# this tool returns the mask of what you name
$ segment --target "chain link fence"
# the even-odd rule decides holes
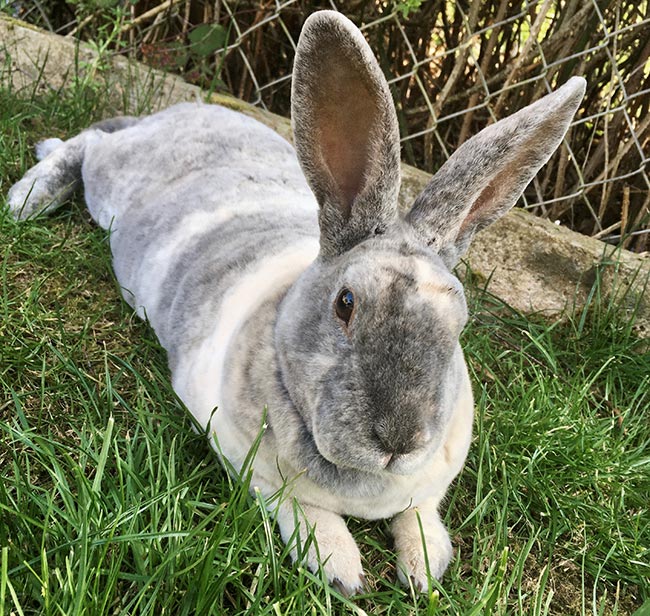
[[[74,2],[44,1],[11,4],[15,14],[58,32],[91,40],[110,39],[111,49],[163,69],[175,71],[206,88],[219,89],[283,115],[289,114],[291,66],[300,29],[306,15],[322,7],[341,11],[359,25],[377,56],[390,85],[399,115],[404,161],[433,173],[461,143],[490,123],[523,107],[575,75],[583,75],[589,83],[583,105],[564,143],[528,189],[519,205],[575,230],[642,253],[650,248],[650,175],[648,171],[650,131],[650,0],[359,0],[319,2],[307,0],[193,0],[137,1],[125,5],[108,0],[78,0]]]

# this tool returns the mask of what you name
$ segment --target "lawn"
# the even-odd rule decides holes
[[[473,314],[463,338],[476,396],[475,436],[465,468],[450,491],[445,516],[456,550],[452,566],[428,598],[397,585],[387,522],[349,522],[362,549],[369,580],[368,594],[347,600],[292,560],[260,501],[249,493],[245,475],[239,483],[230,480],[170,388],[165,355],[150,329],[122,302],[111,269],[106,234],[92,224],[79,198],[48,219],[15,223],[6,212],[2,198],[0,217],[1,283],[0,312],[0,616],[19,614],[411,614],[638,614],[650,612],[650,358],[648,348],[635,339],[630,323],[595,288],[590,305],[559,324],[520,315],[469,280],[468,295]],[[34,161],[31,146],[42,137],[66,137],[107,114],[103,93],[81,83],[70,90],[36,95],[0,86],[0,192],[2,196]]]

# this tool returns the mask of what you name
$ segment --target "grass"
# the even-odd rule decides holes
[[[650,423],[650,357],[616,309],[595,294],[589,307],[566,322],[552,325],[518,314],[469,284],[474,316],[463,336],[477,401],[475,436],[466,467],[449,494],[446,516],[457,551],[449,571],[430,597],[420,597],[397,586],[387,522],[349,521],[364,556],[371,591],[350,601],[292,562],[259,498],[249,493],[246,475],[240,483],[229,480],[202,436],[194,433],[189,418],[170,387],[165,356],[152,333],[119,298],[105,234],[93,225],[78,200],[49,219],[16,224],[4,211],[0,213],[0,512],[0,616],[36,614],[420,614],[631,614],[650,609]],[[0,191],[3,195],[33,161],[30,148],[40,137],[67,136],[107,113],[101,93],[82,85],[69,91],[40,95],[0,88]]]

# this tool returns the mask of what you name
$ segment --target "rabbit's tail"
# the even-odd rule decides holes
[[[78,135],[66,141],[54,138],[41,141],[36,147],[36,155],[40,162],[30,169],[21,180],[12,186],[8,193],[7,202],[10,210],[15,218],[24,219],[54,210],[67,200],[81,183],[81,170],[86,147],[90,140],[101,138],[101,133],[109,133],[121,130],[137,123],[141,119],[128,116],[122,116],[98,122]]]

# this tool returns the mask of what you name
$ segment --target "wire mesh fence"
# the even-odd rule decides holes
[[[341,11],[361,27],[389,81],[399,115],[404,161],[428,171],[434,172],[458,146],[484,126],[519,109],[575,75],[583,75],[589,83],[583,105],[562,147],[527,189],[520,206],[586,234],[644,253],[650,246],[650,173],[648,168],[650,131],[650,0],[332,0],[326,2],[311,0],[138,0],[125,5],[112,0],[42,1],[6,5],[18,16],[64,34],[97,41],[108,40],[114,53],[123,53],[159,68],[183,73],[186,78],[205,87],[221,89],[282,115],[288,115],[292,59],[301,26],[307,14],[322,7]]]

